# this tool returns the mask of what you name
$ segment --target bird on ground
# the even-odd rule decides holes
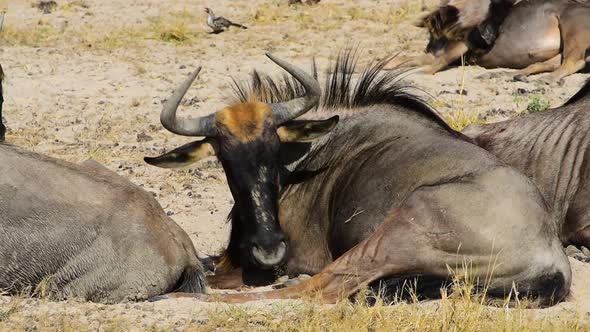
[[[205,12],[207,13],[207,25],[212,29],[212,33],[217,34],[222,32],[232,26],[238,27],[243,29],[247,29],[247,27],[243,25],[232,22],[225,18],[220,16],[216,16],[213,11],[209,8],[205,8]]]

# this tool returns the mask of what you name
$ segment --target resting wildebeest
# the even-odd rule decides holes
[[[562,106],[542,112],[525,115],[511,120],[485,125],[471,125],[463,132],[474,139],[477,144],[496,155],[501,159],[530,177],[540,190],[557,220],[558,233],[563,244],[590,247],[590,210],[588,206],[590,199],[590,166],[588,153],[590,144],[590,81],[588,81],[581,90]]]
[[[36,290],[57,299],[73,296],[93,301],[110,303],[126,300],[141,300],[170,291],[202,292],[204,288],[203,270],[191,241],[186,233],[166,215],[152,195],[97,163],[90,161],[77,165],[29,152],[13,146],[0,143],[0,290],[13,294]]]
[[[487,68],[504,68],[521,69],[513,74],[519,79],[532,74],[551,72],[547,82],[557,81],[584,68],[590,59],[590,2],[583,0],[528,0],[520,1],[513,5],[514,0],[477,0],[473,1],[457,0],[445,0],[441,6],[420,21],[419,26],[428,28],[430,39],[424,55],[416,57],[399,57],[391,61],[385,68],[390,69],[406,66],[424,66],[422,71],[434,74],[460,59],[465,54],[467,62]]]
[[[0,66],[0,142],[4,141],[6,129],[3,123],[2,116],[2,109],[4,100],[3,95],[3,86],[4,74],[1,64]]]
[[[378,76],[384,61],[367,69],[354,87],[351,80],[355,62],[347,55],[338,60],[326,87],[323,104],[317,113],[302,114],[314,106],[321,91],[317,81],[302,71],[272,58],[301,82],[304,89],[291,81],[280,83],[255,75],[252,93],[240,88],[242,101],[206,117],[191,120],[175,117],[176,107],[196,75],[192,74],[175,93],[172,103],[162,111],[161,119],[165,127],[176,133],[208,137],[155,158],[147,159],[150,164],[169,167],[186,164],[216,153],[226,172],[236,203],[231,217],[232,227],[230,242],[223,259],[229,266],[244,269],[244,273],[261,273],[269,265],[250,258],[255,250],[243,243],[252,243],[251,232],[263,227],[270,239],[284,239],[289,244],[289,252],[283,265],[291,276],[303,273],[316,275],[296,286],[262,293],[196,296],[203,299],[237,302],[259,299],[298,298],[316,290],[323,301],[332,302],[356,292],[363,286],[382,279],[397,280],[419,276],[432,281],[443,281],[450,277],[450,267],[460,274],[465,260],[480,281],[489,277],[489,294],[505,296],[515,284],[521,293],[536,296],[545,304],[560,300],[569,293],[571,270],[556,232],[556,224],[536,187],[530,180],[450,128],[429,106],[411,94],[395,72]],[[314,126],[330,121],[312,119],[339,115],[340,121],[329,133],[309,143],[278,143],[282,139],[299,136],[285,133],[294,129],[311,134]],[[282,167],[281,161],[286,162],[290,174],[306,175],[279,188],[277,170]],[[238,140],[233,133],[248,133],[248,141]],[[194,296],[190,294],[175,293],[157,298]],[[279,100],[289,100],[286,107],[279,107]],[[285,117],[283,112],[290,108],[295,110]],[[303,89],[308,97],[293,98],[301,94]],[[248,183],[245,187],[235,187],[238,182]],[[275,185],[266,187],[266,181],[274,181]],[[241,206],[248,203],[251,211]]]

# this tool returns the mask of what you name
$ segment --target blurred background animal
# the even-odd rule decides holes
[[[510,68],[519,70],[511,74],[517,79],[526,81],[526,76],[547,72],[552,73],[543,79],[548,83],[554,82],[583,69],[590,60],[590,2],[583,0],[526,0],[522,1],[502,0],[493,1],[489,0],[449,0],[421,20],[418,25],[428,30],[430,38],[424,55],[413,57],[402,56],[392,60],[384,69],[392,69],[401,67],[422,66],[421,71],[433,74],[460,60],[464,56],[467,63],[472,63],[487,68]]]

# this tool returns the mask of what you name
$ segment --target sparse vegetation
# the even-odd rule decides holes
[[[59,36],[57,30],[53,27],[42,23],[35,26],[23,28],[14,28],[8,24],[4,26],[0,40],[1,44],[8,46],[16,46],[37,47],[50,46],[58,40]]]
[[[526,113],[531,113],[542,112],[546,110],[550,107],[550,105],[549,101],[543,99],[538,96],[533,96],[528,104],[526,108]]]
[[[66,11],[74,10],[79,9],[86,9],[90,8],[90,6],[86,0],[74,0],[66,3],[60,6],[60,9]]]
[[[187,26],[184,22],[175,22],[171,23],[165,22],[160,19],[154,19],[150,28],[155,34],[155,38],[167,42],[177,42],[181,43],[189,40],[190,37]]]

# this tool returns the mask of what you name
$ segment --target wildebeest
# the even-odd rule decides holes
[[[556,218],[559,235],[563,244],[590,247],[590,210],[588,204],[590,197],[590,158],[588,154],[590,145],[590,81],[588,81],[581,90],[562,106],[542,112],[525,115],[511,120],[483,125],[472,125],[465,129],[464,133],[473,138],[477,144],[496,155],[501,159],[530,177],[540,190]]]
[[[202,292],[204,288],[203,270],[191,241],[186,233],[166,215],[152,195],[97,163],[90,161],[77,165],[29,152],[14,146],[0,144],[0,268],[0,290],[12,294],[31,291],[58,299],[69,297],[78,297],[93,301],[110,303],[126,300],[141,300],[170,291]]]
[[[437,289],[451,274],[449,267],[460,273],[464,271],[462,262],[467,261],[476,277],[489,280],[489,294],[504,296],[516,285],[520,293],[538,297],[543,304],[558,301],[568,294],[571,280],[571,270],[556,232],[556,224],[538,190],[530,180],[450,128],[428,105],[412,94],[395,73],[380,74],[384,61],[365,69],[356,86],[351,82],[355,64],[349,53],[338,60],[325,89],[324,101],[318,112],[304,113],[315,105],[320,91],[318,82],[302,71],[280,64],[302,82],[304,89],[288,79],[283,84],[258,75],[254,75],[253,92],[240,87],[241,102],[209,116],[192,120],[176,119],[183,129],[173,128],[177,133],[209,136],[203,142],[219,142],[205,154],[198,143],[191,143],[177,150],[151,160],[151,164],[193,161],[217,151],[228,177],[232,193],[236,193],[235,183],[243,180],[251,184],[244,196],[262,197],[267,206],[257,205],[255,211],[268,217],[251,218],[238,199],[231,216],[232,228],[229,245],[223,256],[226,265],[243,269],[244,279],[249,274],[261,274],[268,265],[251,259],[245,267],[242,255],[249,253],[242,244],[250,236],[249,229],[257,229],[272,220],[273,224],[263,236],[286,239],[290,250],[283,266],[289,275],[314,274],[312,278],[296,286],[264,293],[218,295],[201,299],[237,302],[257,299],[298,298],[316,290],[323,301],[332,302],[356,292],[363,286],[382,279],[399,280],[421,276],[423,280],[435,281]],[[312,119],[338,115],[341,119],[331,132],[309,143],[278,143],[285,135],[277,124],[286,118],[280,112],[275,118],[270,111],[279,100],[290,100],[304,93],[315,97],[294,99],[298,110],[287,124],[292,128],[306,128]],[[257,190],[268,177],[255,177],[250,174],[267,174],[266,169],[279,169],[278,151],[291,174],[307,174],[303,180]],[[225,147],[228,133],[245,131],[258,148],[253,154],[247,143],[238,144],[232,137],[230,147]],[[191,83],[192,77],[176,91],[173,105],[177,105]],[[167,107],[161,115],[167,129],[176,117]],[[177,293],[157,298],[191,296],[195,295]],[[236,162],[230,165],[222,159],[232,157]],[[274,155],[260,153],[272,148]],[[252,104],[252,99],[264,101]],[[274,217],[278,206],[279,218]]]
[[[167,101],[161,113],[161,121],[164,127],[173,133],[190,136],[207,136],[204,140],[191,143],[156,158],[144,158],[147,163],[161,167],[179,167],[195,162],[204,157],[216,155],[224,168],[231,192],[235,200],[233,229],[240,232],[241,237],[232,243],[235,256],[231,257],[243,267],[255,266],[265,268],[271,268],[283,262],[287,256],[287,246],[278,221],[278,197],[281,178],[285,181],[286,171],[280,161],[280,142],[307,141],[320,136],[332,129],[339,119],[333,118],[323,121],[312,121],[292,123],[289,121],[315,106],[320,97],[320,88],[318,82],[299,69],[283,61],[269,56],[272,60],[293,75],[307,90],[306,96],[279,103],[246,102],[230,106],[211,115],[193,120],[178,117],[175,112],[182,98],[199,72],[200,68],[191,74],[183,84]]]
[[[522,1],[506,0],[497,1],[485,0],[468,1],[462,0],[445,0],[441,6],[420,21],[419,26],[427,28],[430,34],[430,39],[424,55],[416,57],[400,57],[392,60],[385,68],[391,69],[403,66],[424,66],[422,71],[434,74],[460,59],[464,54],[467,61],[488,68],[511,68],[520,70],[513,73],[516,78],[522,80],[528,75],[552,71],[547,82],[558,81],[564,77],[582,70],[590,60],[590,2],[583,0],[526,0]]]
[[[3,86],[4,74],[1,64],[0,67],[0,142],[4,141],[6,129],[4,123],[3,125],[2,110],[4,100],[3,95]]]

